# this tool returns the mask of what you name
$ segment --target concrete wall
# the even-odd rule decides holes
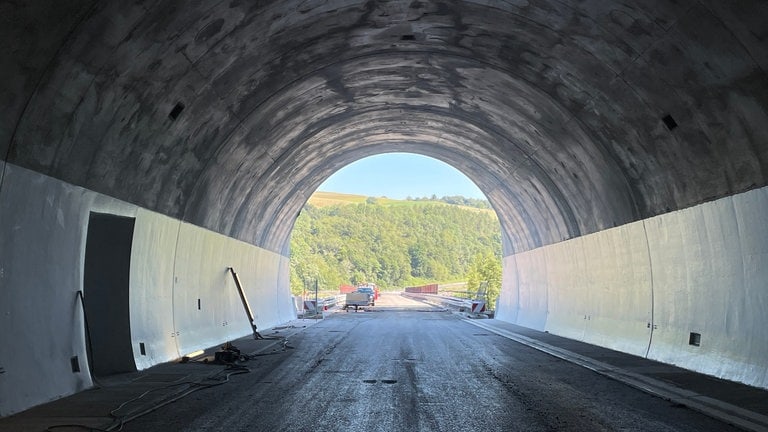
[[[502,320],[673,364],[696,371],[768,389],[768,227],[765,217],[768,212],[768,187],[741,194],[504,258],[505,273],[497,317]],[[700,346],[689,345],[691,332],[701,334]]]
[[[8,163],[0,195],[0,366],[0,417],[91,387],[92,383],[88,370],[85,333],[82,312],[76,293],[83,288],[83,272],[88,219],[91,211],[132,217],[136,219],[131,257],[129,300],[133,357],[139,370],[230,339],[250,334],[250,327],[227,269],[231,265],[239,274],[260,328],[268,328],[296,317],[289,290],[288,258],[247,244],[15,166]],[[72,359],[76,356],[81,372],[72,372]],[[144,345],[145,355],[141,355],[140,344]]]

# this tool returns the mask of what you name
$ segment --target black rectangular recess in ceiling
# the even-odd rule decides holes
[[[677,123],[671,115],[667,114],[662,119],[662,120],[665,125],[670,131],[676,128],[678,125]]]
[[[170,119],[175,121],[179,116],[183,110],[184,110],[185,106],[182,102],[178,102],[174,107],[169,114]]]

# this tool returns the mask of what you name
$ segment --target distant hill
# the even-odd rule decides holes
[[[408,206],[428,203],[442,205],[451,205],[474,211],[478,211],[491,214],[495,217],[495,213],[486,200],[470,199],[455,196],[438,198],[434,197],[430,198],[421,198],[401,200],[393,199],[385,197],[371,197],[360,195],[331,192],[316,191],[308,200],[308,204],[317,207],[326,207],[336,205],[356,204],[365,203],[375,204],[385,206]],[[476,205],[466,205],[472,203]]]

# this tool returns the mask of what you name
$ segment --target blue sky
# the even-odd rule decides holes
[[[451,166],[435,159],[420,155],[405,153],[388,153],[365,158],[354,162],[339,170],[318,187],[318,191],[345,193],[377,197],[385,196],[389,198],[402,199],[409,197],[419,197],[459,195],[470,198],[486,199],[482,193],[471,180]]]

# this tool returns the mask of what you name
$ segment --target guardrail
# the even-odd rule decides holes
[[[332,308],[338,305],[343,303],[345,300],[345,295],[342,294],[323,298],[317,301],[317,312],[321,312]],[[304,303],[313,303],[309,307],[305,306],[303,312],[299,311],[299,315],[306,314],[313,314],[315,313],[313,305],[315,300],[310,298],[311,299],[305,299]]]
[[[445,307],[448,307],[462,311],[463,310],[471,310],[471,300],[463,299],[452,297],[448,297],[437,294],[431,294],[409,293],[404,292],[400,295],[407,297],[415,298],[426,302],[432,304]]]
[[[423,301],[431,304],[448,308],[454,309],[460,312],[465,312],[470,313],[472,310],[472,300],[439,295],[440,294],[429,294],[409,293],[403,292],[401,295]],[[486,315],[484,316],[493,317],[493,311],[487,311],[475,316]]]
[[[336,306],[344,302],[346,298],[344,294],[336,295],[335,296],[327,297],[321,300],[320,303],[323,309],[326,310]]]

